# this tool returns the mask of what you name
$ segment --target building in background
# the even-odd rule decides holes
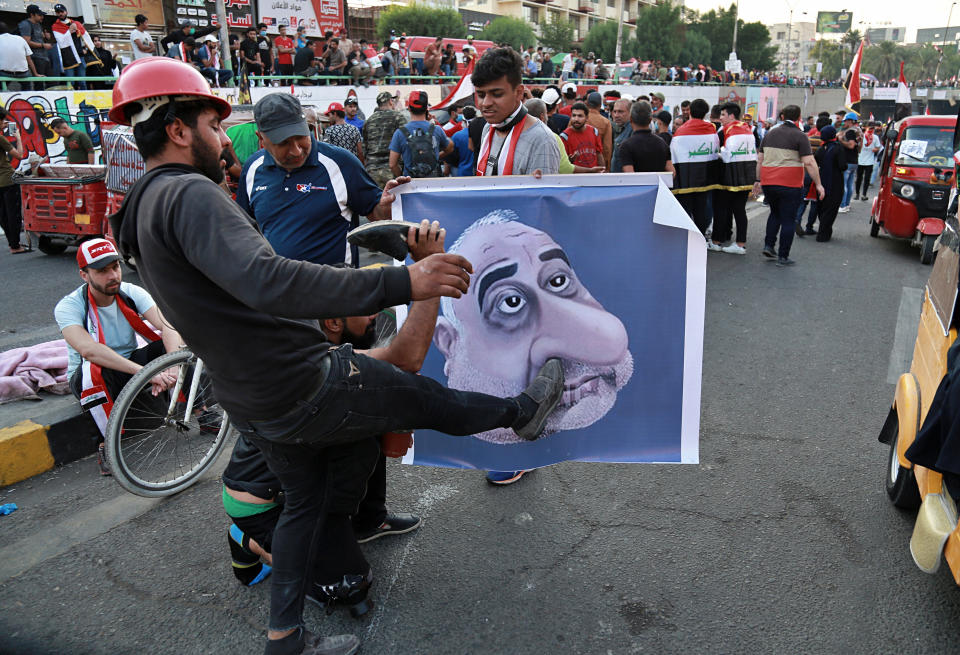
[[[885,41],[892,41],[901,44],[905,43],[906,39],[906,27],[869,27],[865,33],[869,43],[876,44]]]
[[[574,28],[574,41],[579,42],[583,40],[590,29],[601,21],[617,21],[617,8],[621,0],[459,0],[459,8],[488,14],[510,16],[523,19],[529,23],[538,35],[540,23],[549,22],[555,15],[570,22]],[[640,6],[657,4],[655,0],[622,0],[623,6],[620,19],[624,24],[623,32],[626,37],[634,37]]]
[[[777,47],[777,60],[781,66],[781,70],[791,75],[803,76],[808,74],[816,76],[815,61],[811,59],[810,52],[815,46],[817,38],[816,23],[812,22],[795,22],[791,23],[779,23],[768,26],[771,39],[770,45]]]
[[[953,25],[948,27],[926,28],[921,28],[917,30],[916,43],[920,44],[929,43],[937,45],[946,44],[951,44],[955,46],[960,42],[960,25]]]

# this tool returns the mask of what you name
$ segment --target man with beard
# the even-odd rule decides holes
[[[179,335],[164,318],[150,294],[141,287],[123,282],[119,256],[112,243],[104,239],[93,239],[82,242],[77,253],[80,277],[85,283],[56,303],[54,316],[67,344],[68,354],[67,376],[70,388],[85,410],[90,411],[101,432],[98,449],[98,461],[102,475],[111,475],[103,456],[103,433],[109,414],[109,408],[128,380],[146,364],[165,353],[177,350],[183,344]],[[176,383],[176,373],[165,371],[156,375],[151,381],[154,394]],[[148,345],[138,346],[137,334],[149,341]],[[161,331],[159,339],[144,321]]]
[[[601,419],[614,406],[618,392],[632,376],[633,360],[628,348],[628,337],[624,324],[593,297],[577,275],[565,251],[549,234],[522,223],[512,210],[498,210],[485,215],[466,228],[449,250],[469,258],[474,263],[476,282],[460,300],[441,300],[442,316],[438,319],[434,342],[446,360],[444,370],[451,388],[500,394],[524,388],[543,362],[554,357],[563,364],[566,382],[561,402],[548,419],[545,435],[564,430],[584,428]],[[522,443],[508,430],[497,429],[474,435],[483,440],[501,444]]]
[[[613,104],[611,111],[611,115],[614,139],[613,146],[613,152],[610,171],[614,173],[622,172],[622,163],[618,152],[621,144],[630,138],[633,133],[630,117],[631,107],[632,103],[628,100],[624,99],[618,99]]]
[[[231,112],[230,103],[212,94],[202,75],[178,61],[156,58],[131,63],[115,86],[110,120],[131,126],[147,172],[132,186],[111,222],[124,256],[136,257],[139,273],[164,313],[208,366],[216,396],[237,430],[260,449],[281,484],[286,499],[272,539],[273,571],[266,655],[353,655],[360,643],[352,634],[321,639],[304,628],[303,604],[310,553],[319,551],[321,537],[337,534],[342,541],[330,548],[350,551],[349,515],[330,509],[343,500],[322,473],[344,444],[369,443],[371,435],[405,429],[431,429],[450,434],[468,435],[507,426],[529,441],[537,439],[564,392],[561,362],[550,359],[529,387],[510,399],[449,389],[430,379],[354,352],[349,345],[334,347],[320,328],[319,319],[375,313],[385,307],[449,295],[459,297],[468,290],[472,264],[462,256],[437,252],[413,264],[364,270],[336,268],[280,257],[259,231],[254,220],[216,187],[223,175],[218,155],[228,141],[220,124]],[[255,109],[255,119],[265,144],[277,154],[263,160],[289,167],[289,188],[293,190],[303,168],[325,168],[347,160],[311,139],[298,100],[291,104],[271,100]],[[410,178],[389,182],[369,216],[377,221],[391,218],[394,188]],[[346,212],[351,179],[336,179],[339,206]],[[407,230],[408,248],[427,240],[420,230]],[[204,220],[197,220],[197,207],[203,207]]]
[[[590,110],[585,103],[579,102],[572,107],[569,126],[561,134],[567,154],[574,165],[586,167],[605,166],[606,162],[603,153],[603,146],[598,128],[588,124],[588,117]]]
[[[274,117],[306,129],[299,100],[287,93],[267,94],[256,103],[254,111],[264,149],[253,154],[244,165],[236,202],[255,219],[278,254],[319,264],[356,264],[358,255],[356,247],[347,248],[346,233],[359,224],[359,216],[370,216],[380,201],[382,191],[366,172],[361,162],[349,151],[318,141],[312,137],[274,142],[267,132],[277,135],[277,131],[263,129],[261,120],[274,125]]]

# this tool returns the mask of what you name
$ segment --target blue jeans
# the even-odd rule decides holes
[[[396,75],[405,77],[410,75],[410,67],[398,67],[397,70]],[[410,80],[406,79],[401,79],[397,80],[393,80],[395,84],[408,84]]]
[[[795,233],[795,226],[799,209],[805,191],[801,188],[763,185],[763,192],[770,208],[766,229],[765,246],[771,248],[776,247],[778,231],[780,239],[778,254],[780,258],[788,258]]]
[[[817,218],[819,211],[819,201],[815,200],[810,201],[802,200],[798,208],[796,220],[797,223],[802,225],[803,221],[803,215],[809,203],[810,210],[808,216],[806,228],[809,230],[813,228],[813,225]]]
[[[62,75],[65,77],[86,77],[86,66],[85,62],[80,62],[78,66],[70,69],[64,70]],[[87,90],[86,81],[78,82],[78,88],[82,90]]]
[[[228,69],[217,69],[212,67],[202,68],[202,75],[212,84],[210,85],[216,84],[218,77],[220,86],[225,86],[233,76],[233,72]]]
[[[856,171],[858,166],[858,163],[848,163],[847,167],[843,173],[844,194],[841,203],[841,207],[848,207],[850,203],[853,192]]]
[[[355,354],[349,344],[333,349],[324,359],[327,376],[286,414],[265,420],[253,420],[231,415],[232,424],[262,451],[272,472],[280,479],[285,496],[284,508],[274,533],[272,548],[274,566],[271,593],[269,629],[283,631],[302,625],[302,611],[310,561],[319,548],[324,532],[320,523],[328,503],[343,504],[342,491],[328,482],[331,465],[367,467],[370,457],[362,457],[350,448],[369,441],[372,435],[407,429],[432,429],[452,435],[468,435],[515,424],[520,408],[515,399],[449,389],[430,378],[403,371],[383,361]],[[371,466],[362,479],[369,477]]]

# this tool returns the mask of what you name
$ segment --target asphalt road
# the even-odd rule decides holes
[[[471,654],[476,653],[954,653],[960,593],[945,567],[931,577],[915,568],[907,551],[913,518],[891,507],[882,488],[887,448],[875,440],[894,391],[887,379],[892,362],[903,361],[894,346],[902,298],[915,297],[930,271],[907,244],[867,236],[866,203],[858,203],[854,212],[839,217],[833,243],[796,242],[796,267],[781,270],[760,257],[764,216],[752,219],[746,257],[709,252],[700,465],[612,465],[568,463],[537,471],[509,488],[491,488],[478,472],[389,465],[389,507],[420,513],[425,525],[412,535],[377,541],[365,547],[377,575],[375,612],[363,621],[307,609],[307,623],[325,633],[352,631],[363,637],[363,653]],[[224,518],[215,476],[163,502],[141,502],[95,474],[95,461],[85,460],[0,492],[0,502],[18,502],[21,510],[0,519],[0,653],[259,653],[264,635],[268,588],[240,588],[229,571]],[[29,332],[49,323],[52,306],[75,282],[69,253],[64,258],[0,254],[2,329]]]

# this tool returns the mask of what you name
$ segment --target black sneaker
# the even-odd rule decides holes
[[[413,531],[420,527],[422,521],[420,517],[407,513],[389,514],[383,523],[373,530],[357,536],[358,543],[366,543],[385,536],[398,535],[408,533]]]
[[[818,231],[810,227],[806,228],[805,233],[807,235],[817,235]]]
[[[553,358],[546,361],[533,380],[522,393],[534,401],[537,405],[537,409],[532,417],[523,425],[513,427],[514,432],[520,437],[528,441],[536,440],[542,433],[547,419],[561,399],[564,387],[564,377],[562,365],[559,359]]]
[[[805,234],[804,229],[801,222],[797,222],[795,225],[795,232],[796,236],[800,238],[804,238]]]
[[[770,259],[777,259],[777,254],[773,247],[765,246],[762,252],[763,256]]]
[[[105,456],[104,449],[104,444],[100,443],[98,449],[98,461],[99,471],[101,476],[113,476]]]
[[[793,266],[796,262],[788,257],[779,257],[776,264],[779,267]]]

